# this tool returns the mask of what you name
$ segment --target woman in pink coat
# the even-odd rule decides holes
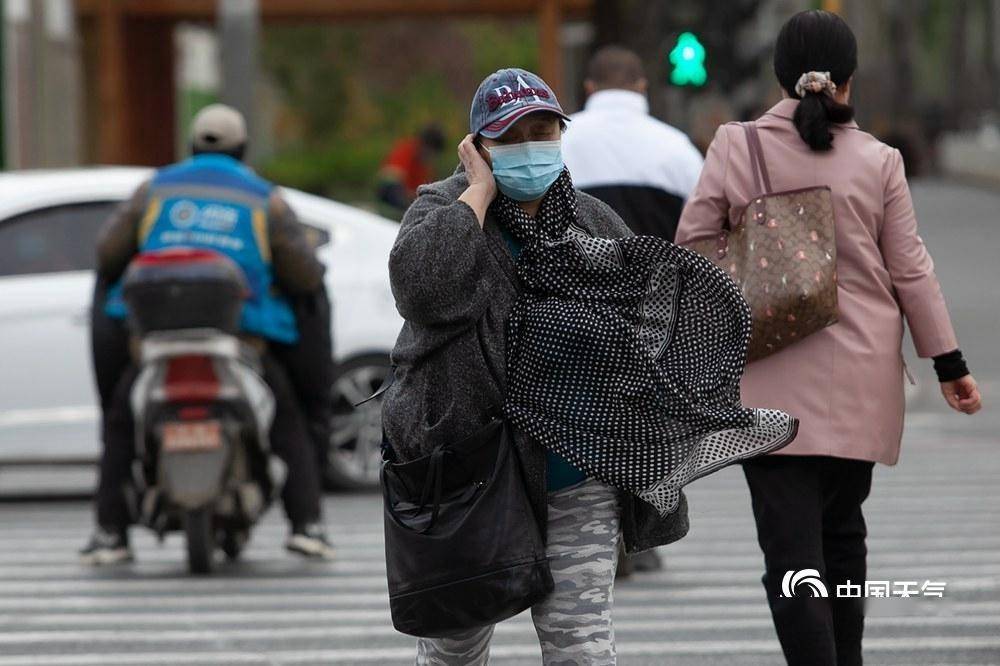
[[[861,641],[864,620],[862,599],[836,598],[837,585],[866,580],[866,528],[860,505],[869,493],[874,462],[893,465],[898,459],[904,412],[902,338],[905,314],[919,357],[934,359],[945,400],[955,409],[971,415],[981,407],[978,390],[963,361],[930,256],[919,236],[900,153],[859,129],[848,104],[857,58],[856,40],[844,20],[828,12],[810,11],[795,15],[783,26],[775,45],[774,70],[786,97],[756,121],[774,192],[824,185],[832,189],[836,234],[839,322],[748,367],[742,386],[744,404],[783,410],[801,419],[798,439],[782,450],[744,464],[765,565],[764,583],[777,633],[788,663],[815,666],[861,664]],[[744,205],[757,196],[745,134],[736,123],[720,127],[709,149],[701,178],[681,217],[676,239],[679,244],[717,235],[725,220],[737,225]],[[808,598],[781,594],[785,572],[815,569],[830,598]]]

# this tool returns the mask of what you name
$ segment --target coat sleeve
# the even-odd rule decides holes
[[[917,222],[900,152],[891,148],[886,164],[883,223],[880,231],[879,246],[902,310],[906,317],[918,355],[926,359],[955,350],[958,346],[956,337],[932,260],[917,230]]]
[[[466,203],[452,199],[437,189],[421,188],[418,197],[405,214],[389,258],[390,281],[397,308],[404,319],[417,324],[436,326],[471,324],[478,320],[485,310],[494,286],[490,278],[494,274],[487,270],[490,262],[495,261],[488,246],[488,239],[479,224],[475,213]]]
[[[268,237],[271,253],[271,259],[276,285],[285,293],[291,295],[313,293],[322,286],[325,268],[316,256],[315,249],[309,241],[305,229],[280,194],[274,192],[269,200],[268,223]]]
[[[726,182],[728,171],[730,144],[726,125],[721,125],[709,147],[699,179],[681,214],[676,234],[676,244],[680,245],[712,236],[720,232],[729,215],[730,203],[726,194]]]
[[[96,246],[98,274],[109,283],[117,281],[131,260],[138,253],[138,240],[139,228],[148,203],[149,182],[147,181],[138,188],[129,199],[117,207],[112,215],[100,229]]]

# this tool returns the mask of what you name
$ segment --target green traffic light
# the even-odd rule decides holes
[[[695,86],[703,86],[707,79],[707,72],[704,65],[705,59],[705,48],[694,34],[689,32],[685,32],[679,35],[676,45],[669,54],[669,60],[674,67],[669,78],[672,84],[680,86],[688,85]]]

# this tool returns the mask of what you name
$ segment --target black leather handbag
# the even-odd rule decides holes
[[[392,624],[398,631],[420,637],[440,637],[500,622],[532,606],[552,591],[553,583],[542,537],[532,510],[506,421],[496,420],[457,444],[439,446],[430,454],[406,463],[385,462],[380,473],[384,502],[385,545]]]

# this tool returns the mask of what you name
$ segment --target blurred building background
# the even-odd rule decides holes
[[[861,65],[853,88],[861,126],[904,150],[911,172],[950,172],[1000,180],[1000,51],[1000,0],[481,0],[2,0],[3,165],[7,169],[109,163],[160,165],[184,155],[187,122],[203,104],[221,99],[246,111],[252,128],[251,162],[266,175],[287,185],[360,203],[371,198],[374,175],[393,141],[432,120],[440,124],[455,144],[466,131],[469,99],[480,79],[501,65],[537,70],[556,87],[568,111],[582,106],[583,64],[596,47],[616,42],[638,50],[647,64],[653,113],[687,131],[703,147],[721,122],[755,116],[781,95],[770,71],[771,46],[779,26],[792,12],[818,6],[841,12],[859,35]],[[706,83],[697,87],[671,85],[669,55],[681,33],[691,32],[705,48]],[[449,149],[438,166],[445,174],[455,161]]]

